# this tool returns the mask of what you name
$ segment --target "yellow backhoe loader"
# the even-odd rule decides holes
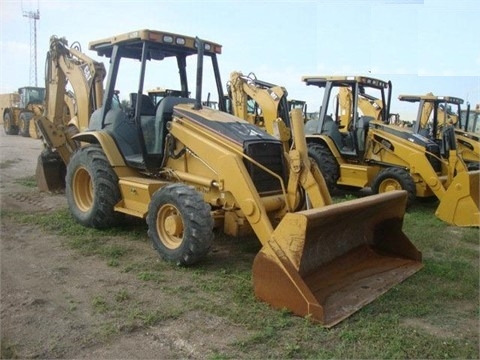
[[[306,101],[302,100],[294,99],[289,99],[288,102],[289,111],[291,111],[294,109],[301,109],[303,115],[304,121],[305,122],[308,120],[307,105]]]
[[[414,134],[411,130],[388,124],[391,95],[391,83],[369,77],[357,76],[309,76],[302,79],[306,84],[324,89],[324,94],[319,119],[307,122],[305,126],[306,138],[310,153],[317,152],[318,164],[326,181],[331,186],[344,186],[356,188],[370,187],[374,193],[383,193],[396,189],[402,189],[408,191],[410,204],[417,197],[427,197],[436,196],[440,202],[435,215],[448,223],[460,226],[480,226],[479,195],[478,187],[480,172],[468,172],[464,163],[457,155],[452,135],[444,145],[449,147],[443,150],[448,160],[442,158],[442,149],[436,142],[418,134]]]
[[[102,106],[92,113],[88,128],[73,136],[73,140],[83,145],[68,157],[61,157],[67,165],[66,194],[70,210],[76,221],[88,227],[105,228],[112,226],[125,214],[146,219],[149,235],[156,249],[163,258],[181,265],[191,265],[205,257],[212,245],[214,227],[222,227],[226,234],[234,236],[254,232],[263,246],[253,262],[253,281],[256,297],[278,308],[286,308],[298,315],[307,316],[325,326],[333,326],[419,270],[422,266],[420,253],[401,230],[406,201],[406,192],[398,191],[333,205],[320,172],[307,158],[301,111],[295,110],[292,115],[293,143],[287,154],[282,142],[250,123],[225,112],[225,101],[219,101],[219,110],[202,106],[202,95],[204,60],[210,59],[218,98],[224,100],[217,57],[221,52],[221,44],[163,31],[140,30],[92,42],[88,47],[99,55],[111,59]],[[134,114],[112,105],[120,65],[129,62],[139,64]],[[177,67],[182,97],[165,97],[155,107],[143,90],[144,84],[151,79],[163,81],[171,76],[160,69],[172,69],[172,64]],[[187,64],[196,64],[195,98],[188,97],[191,72],[187,72]]]
[[[306,120],[306,111],[307,107],[306,102],[298,100],[287,100],[288,93],[285,88],[259,79],[252,73],[245,75],[240,72],[236,71],[231,73],[227,87],[228,99],[231,105],[228,110],[232,114],[260,127],[281,141],[284,145],[285,151],[288,151],[291,144],[291,129],[290,112],[294,109],[300,109],[302,113],[304,121]],[[315,161],[316,153],[308,154]]]
[[[436,96],[431,93],[424,95],[399,95],[399,100],[414,103],[418,103],[418,111],[416,120],[412,129],[415,133],[421,134],[436,141],[440,145],[441,149],[448,151],[448,136],[453,136],[452,142],[455,142],[455,147],[459,156],[465,163],[469,170],[480,170],[480,146],[479,135],[466,131],[461,128],[461,107],[463,100],[459,98],[450,96]],[[448,153],[443,153],[442,156],[448,159]]]

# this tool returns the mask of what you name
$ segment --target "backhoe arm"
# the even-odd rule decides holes
[[[102,104],[103,98],[103,80],[105,76],[105,69],[102,63],[98,63],[74,48],[68,48],[66,39],[52,36],[50,40],[50,49],[47,55],[46,66],[46,106],[44,116],[36,120],[48,148],[57,150],[65,164],[69,162],[70,156],[77,146],[71,139],[72,132],[85,131],[88,127],[89,118],[92,112]],[[73,88],[75,100],[76,117],[70,120],[68,125],[74,125],[75,131],[68,131],[64,119],[64,109],[67,92],[67,83]],[[71,106],[69,103],[70,114],[72,117]]]
[[[338,96],[340,111],[340,117],[341,125],[348,129],[351,121],[353,120],[353,97],[351,89],[346,87],[340,87]],[[372,96],[368,96],[365,94],[359,94],[358,99],[358,107],[361,111],[364,116],[369,116],[379,121],[383,120],[382,119],[383,104],[382,100],[375,98]]]
[[[276,137],[284,143],[288,142],[290,138],[290,131],[287,127],[288,119],[282,119],[279,113],[282,99],[288,94],[285,89],[279,86],[258,81],[254,78],[246,76],[239,72],[232,72],[230,76],[230,93],[234,115],[265,129],[270,134]],[[259,106],[261,110],[261,114],[249,113],[248,108],[248,98],[253,99]]]

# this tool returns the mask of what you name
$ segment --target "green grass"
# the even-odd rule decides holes
[[[15,180],[15,182],[26,187],[35,188],[37,187],[37,183],[36,178],[35,176],[31,176],[23,178],[22,178]]]
[[[111,341],[115,336],[183,317],[191,312],[220,317],[228,324],[233,324],[244,329],[244,334],[226,350],[217,351],[213,343],[211,359],[236,358],[240,355],[250,358],[363,358],[381,359],[430,358],[479,358],[479,229],[452,227],[434,217],[436,203],[418,202],[405,214],[403,231],[423,254],[424,268],[333,328],[327,330],[307,319],[291,315],[287,310],[275,310],[268,305],[255,299],[252,287],[251,266],[259,245],[255,237],[233,239],[217,233],[216,248],[229,250],[211,253],[202,263],[190,268],[183,268],[161,261],[151,246],[133,247],[135,243],[148,242],[145,225],[137,222],[128,222],[122,227],[101,231],[84,228],[73,221],[67,210],[44,214],[29,215],[5,212],[1,214],[21,223],[35,224],[48,233],[64,236],[66,245],[82,256],[96,256],[125,275],[132,274],[137,278],[139,287],[145,287],[162,296],[159,306],[142,301],[132,289],[123,289],[112,291],[108,289],[92,298],[91,307],[92,312],[106,319],[89,338],[101,343]],[[2,354],[14,352],[14,346],[2,344]]]

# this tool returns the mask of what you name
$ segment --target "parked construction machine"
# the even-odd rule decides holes
[[[302,101],[288,99],[288,91],[282,86],[276,85],[266,81],[260,80],[252,73],[245,75],[240,72],[236,71],[231,73],[229,81],[227,84],[227,91],[231,106],[229,110],[230,113],[247,121],[258,126],[281,141],[284,145],[286,152],[290,148],[292,139],[291,134],[291,127],[290,112],[296,108],[300,108],[302,112],[304,120],[306,119],[306,103]],[[318,157],[318,153],[313,146],[308,148],[308,156],[319,166],[321,166],[322,159]],[[333,190],[333,186],[331,181],[326,181],[329,191]],[[327,177],[330,175],[323,172],[323,177]]]
[[[403,190],[333,205],[320,172],[307,158],[301,111],[295,110],[292,114],[294,141],[286,154],[282,142],[250,123],[225,112],[225,102],[219,101],[220,110],[202,106],[203,73],[205,59],[210,61],[218,99],[224,99],[217,57],[221,52],[221,45],[196,38],[161,31],[139,30],[92,42],[88,46],[99,55],[111,59],[102,106],[92,113],[88,127],[71,138],[82,145],[67,157],[60,157],[67,164],[66,194],[70,210],[76,221],[88,227],[105,228],[113,226],[124,214],[146,219],[149,235],[156,249],[163,258],[181,265],[191,265],[205,257],[212,245],[214,228],[221,227],[227,235],[238,236],[254,232],[263,246],[253,262],[253,280],[256,297],[278,308],[286,308],[298,315],[308,316],[326,326],[333,326],[422,268],[421,254],[401,230],[407,195]],[[139,65],[134,114],[112,105],[121,66],[132,61]],[[144,84],[152,80],[164,82],[171,74],[160,71],[170,64],[176,66],[182,97],[165,97],[155,107],[144,92]],[[193,71],[195,75],[195,98],[188,97]],[[187,64],[195,67],[187,72]],[[50,176],[46,168],[42,175]]]
[[[302,100],[294,99],[289,99],[288,101],[289,111],[291,111],[296,108],[301,109],[303,115],[304,121],[305,123],[308,119],[308,115],[307,110],[308,109],[306,101]]]
[[[448,154],[448,161],[441,157],[441,149],[438,143],[408,129],[388,124],[392,86],[390,82],[363,76],[308,76],[301,79],[308,85],[316,86],[324,90],[324,94],[319,119],[307,122],[305,126],[306,138],[310,153],[317,152],[318,164],[326,181],[331,186],[345,186],[358,189],[370,187],[374,193],[383,193],[396,189],[402,189],[408,191],[410,204],[417,197],[427,197],[436,196],[440,202],[435,215],[448,223],[460,226],[480,226],[480,221],[478,184],[480,172],[468,172],[464,163],[457,155],[454,144],[449,143]]]
[[[477,134],[480,134],[480,104],[476,104],[475,108],[471,109],[470,103],[467,103],[467,108],[461,110],[461,120],[458,124],[458,128],[464,131]]]
[[[414,103],[418,103],[418,111],[416,120],[412,128],[413,132],[420,134],[435,141],[439,144],[443,158],[448,159],[451,142],[457,150],[458,157],[453,158],[457,161],[459,156],[464,162],[469,170],[480,170],[480,144],[479,135],[466,131],[461,128],[461,106],[463,103],[463,99],[451,96],[436,96],[431,93],[424,95],[399,95],[399,100]]]
[[[43,104],[45,92],[45,88],[28,86],[19,88],[17,93],[4,94],[0,95],[0,106],[2,111],[2,115],[4,130],[7,135],[20,135],[25,137],[29,137],[31,131],[36,132],[33,126],[31,130],[30,124],[31,120],[34,116],[40,116],[43,112]]]
[[[466,111],[460,109],[460,117],[458,122],[454,124],[455,128],[455,134],[464,160],[471,169],[479,169],[480,149],[480,104],[476,105],[475,109],[470,109],[470,103],[468,103]]]

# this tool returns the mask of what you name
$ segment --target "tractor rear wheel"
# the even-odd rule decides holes
[[[183,184],[171,184],[157,190],[151,200],[147,217],[148,235],[152,240],[154,248],[159,252],[163,259],[174,262],[178,265],[191,265],[205,257],[211,247],[213,240],[213,220],[210,213],[210,207],[196,190]]]
[[[336,184],[338,179],[340,175],[339,166],[334,156],[326,146],[319,144],[314,143],[312,144],[308,144],[308,154],[309,158],[313,159],[319,168],[325,180],[328,189],[330,193],[336,188]]]
[[[17,135],[19,131],[19,130],[18,126],[14,125],[13,122],[12,115],[10,112],[6,112],[4,115],[3,120],[5,133],[8,135]]]
[[[374,180],[371,188],[372,188],[373,193],[377,194],[395,190],[406,190],[408,194],[407,203],[407,208],[415,201],[416,197],[416,186],[410,174],[406,170],[399,168],[391,167],[387,167],[379,172],[377,176]]]
[[[118,184],[118,178],[108,161],[101,147],[97,145],[90,145],[81,148],[73,154],[67,167],[66,182],[66,194],[69,207],[72,214],[76,221],[85,226],[101,229],[108,228],[117,224],[123,215],[114,211],[114,206],[120,201],[121,197],[120,190]]]

